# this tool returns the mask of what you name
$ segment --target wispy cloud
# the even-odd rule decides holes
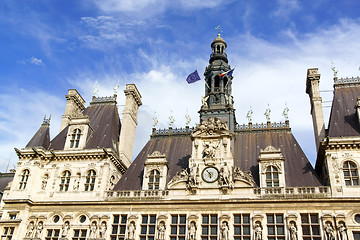
[[[17,63],[24,64],[31,64],[39,66],[44,66],[45,64],[42,60],[42,59],[34,57],[33,55],[31,58],[23,60],[17,61]]]
[[[301,9],[300,5],[298,1],[299,0],[277,0],[277,8],[273,13],[272,11],[272,16],[286,18],[288,18],[292,13],[297,11]]]

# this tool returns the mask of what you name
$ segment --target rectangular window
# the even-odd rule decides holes
[[[218,223],[217,218],[217,214],[203,214],[202,217],[202,226],[201,224],[202,229],[201,236],[201,240],[217,240]]]
[[[58,240],[60,236],[60,229],[48,229],[47,232],[47,236],[46,234],[45,240]]]
[[[16,219],[17,215],[18,214],[9,214],[9,219]]]
[[[186,232],[186,215],[171,215],[170,238],[170,240],[185,240]]]
[[[87,230],[85,229],[74,229],[74,234],[72,240],[86,240]]]
[[[154,240],[155,238],[155,232],[156,226],[155,228],[156,220],[156,215],[142,215],[142,221],[140,231],[140,240]]]
[[[113,215],[114,218],[112,226],[111,235],[111,240],[123,240],[125,239],[126,227],[127,219],[127,215]]]
[[[267,224],[268,236],[268,240],[285,240],[284,221],[283,214],[267,214]]]
[[[1,236],[1,240],[11,240],[13,236],[15,227],[4,227],[4,230],[2,235]]]
[[[300,213],[301,219],[301,223],[303,236],[303,240],[321,240],[320,230],[320,226],[319,221],[318,214],[308,213],[302,213],[301,215]]]
[[[248,214],[234,214],[234,240],[250,240],[251,236],[250,231],[250,215]]]
[[[353,239],[356,240],[360,240],[360,232],[353,232]]]

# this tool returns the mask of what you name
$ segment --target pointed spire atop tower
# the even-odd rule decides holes
[[[46,149],[49,147],[50,143],[50,129],[49,131],[50,124],[51,114],[49,118],[46,118],[46,114],[44,118],[42,124],[38,130],[31,139],[26,146],[27,148],[30,147],[43,147]]]

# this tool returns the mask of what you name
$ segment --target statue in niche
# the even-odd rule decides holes
[[[230,171],[231,173],[229,166],[227,166],[227,163],[224,163],[224,166],[221,168],[220,173],[220,181],[221,185],[225,185],[229,186],[231,184],[230,175]]]
[[[223,221],[220,229],[220,240],[228,240],[229,238],[229,229],[228,224],[225,220],[224,223]]]
[[[348,240],[347,234],[347,230],[345,226],[344,222],[340,222],[339,225],[338,229],[339,235],[340,240]]]
[[[208,142],[203,144],[205,145],[204,147],[203,154],[203,158],[213,158],[215,157],[216,149],[217,149],[219,145],[219,141],[218,143],[214,142]]]
[[[78,172],[77,177],[74,182],[73,189],[73,190],[77,191],[75,190],[79,190],[80,181],[81,177],[81,174],[79,173]]]
[[[45,174],[42,179],[41,190],[45,190],[48,182],[49,177],[48,174]]]
[[[99,237],[101,238],[105,238],[107,227],[106,223],[104,220],[101,224],[99,233]]]
[[[66,221],[63,226],[62,228],[62,232],[61,236],[64,238],[66,238],[68,235],[70,228],[69,222],[67,221]]]
[[[194,163],[190,169],[189,184],[193,185],[197,185],[199,181],[198,182],[199,171],[199,167]]]
[[[192,221],[190,224],[190,225],[188,229],[188,239],[191,240],[196,240],[196,225],[195,221]]]
[[[97,223],[94,221],[91,223],[90,230],[89,238],[97,238],[97,233],[96,235],[97,231]]]
[[[130,223],[127,230],[128,230],[128,238],[126,239],[130,240],[134,240],[135,238],[135,229],[136,229],[134,221],[130,222]]]
[[[35,228],[34,223],[35,222],[31,221],[28,226],[26,236],[25,234],[26,238],[32,238],[32,236],[33,236],[35,232]]]
[[[209,97],[210,96],[205,96],[207,97],[202,97],[202,106],[204,107],[208,107],[207,101]]]
[[[165,240],[165,233],[166,227],[165,229],[165,224],[162,220],[159,224],[158,229],[158,240]]]
[[[41,236],[41,235],[43,228],[43,222],[41,221],[39,222],[38,222],[34,236],[34,238],[40,238]]]
[[[297,229],[294,221],[292,221],[291,220],[289,229],[290,235],[290,240],[297,240]]]
[[[262,240],[262,227],[260,223],[261,222],[256,222],[255,225],[254,230],[255,236],[255,240]]]
[[[326,224],[325,231],[327,240],[335,240],[335,232],[333,227],[331,223],[331,222],[327,221],[329,222],[326,222]]]

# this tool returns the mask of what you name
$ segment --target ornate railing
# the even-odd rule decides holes
[[[187,135],[194,131],[194,127],[190,127],[186,126],[185,128],[174,128],[170,127],[167,129],[159,129],[153,128],[152,132],[152,136],[156,136],[166,135],[164,136],[173,135]]]
[[[106,196],[109,198],[113,197],[118,198],[139,198],[137,199],[146,198],[156,198],[160,199],[166,196],[168,196],[169,192],[168,190],[137,190],[133,191],[108,191],[106,192]]]
[[[260,197],[265,198],[275,198],[273,197],[282,198],[300,198],[298,197],[305,198],[317,198],[330,197],[331,193],[329,187],[321,186],[323,187],[291,187],[293,188],[288,187],[282,188],[278,187],[270,188],[258,188],[254,189],[254,194]]]
[[[357,77],[353,77],[339,78],[335,77],[334,80],[334,84],[335,88],[339,88],[346,87],[353,85],[359,85],[360,83],[360,78],[359,76]]]
[[[284,129],[290,129],[289,122],[287,119],[285,122],[276,122],[258,123],[253,124],[251,122],[247,124],[238,124],[235,126],[235,130],[242,131],[262,130],[271,129],[277,129],[275,130]]]

